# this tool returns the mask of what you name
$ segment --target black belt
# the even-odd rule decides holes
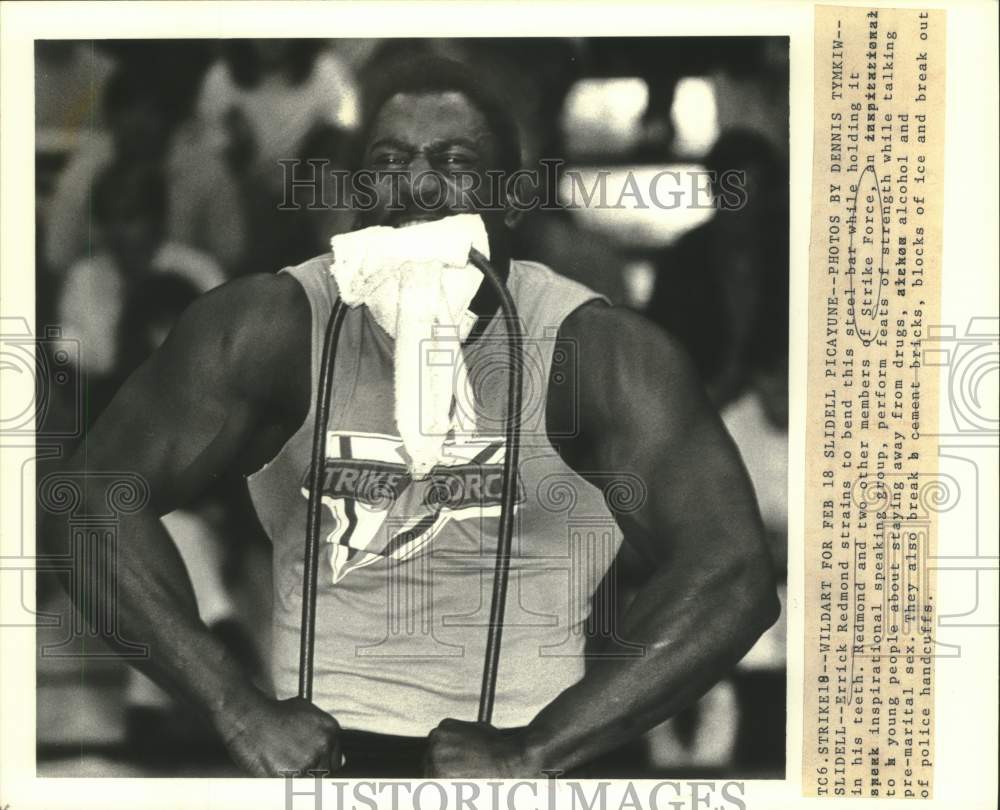
[[[359,778],[363,777],[417,779],[423,777],[423,761],[428,742],[427,737],[417,737],[390,735],[365,731],[345,729],[340,734],[341,749],[345,759],[343,767],[334,774],[332,778]]]

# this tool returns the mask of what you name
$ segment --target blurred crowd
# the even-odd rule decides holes
[[[39,41],[35,51],[37,325],[55,325],[80,348],[70,354],[78,392],[51,401],[43,417],[51,434],[81,415],[85,430],[123,381],[164,339],[178,315],[199,295],[241,274],[275,271],[327,251],[330,237],[351,227],[350,211],[278,209],[286,187],[281,159],[323,160],[328,168],[348,168],[368,84],[389,59],[424,50],[462,61],[506,94],[523,131],[525,163],[553,157],[586,167],[692,166],[745,172],[747,196],[737,211],[718,207],[693,227],[677,228],[676,212],[665,211],[662,238],[616,238],[615,227],[593,228],[569,209],[531,212],[516,233],[515,257],[536,260],[648,315],[685,344],[744,457],[758,495],[780,579],[785,573],[788,392],[788,40],[767,38],[511,39]],[[113,660],[39,658],[39,774],[226,773],[219,743],[204,724],[136,673]],[[784,768],[785,647],[783,618],[727,680],[686,711],[607,763],[623,775],[777,776]],[[253,517],[242,482],[235,475],[204,498],[164,518],[192,575],[202,617],[265,680],[268,645],[269,546]],[[39,608],[56,617],[68,609],[50,580],[40,579]],[[575,99],[586,88],[598,100],[603,87],[608,107],[598,126]],[[625,112],[613,104],[625,80],[642,88],[642,103]],[[701,106],[681,103],[693,86],[708,93]],[[623,558],[619,574],[634,586],[642,577]],[[59,644],[60,630],[42,627],[39,640]],[[629,586],[612,597],[627,603]]]

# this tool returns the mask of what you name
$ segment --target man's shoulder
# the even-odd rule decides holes
[[[579,424],[584,442],[602,441],[605,436],[629,437],[627,447],[635,449],[653,442],[663,442],[707,413],[704,391],[690,358],[677,340],[640,314],[627,308],[593,303],[579,308],[566,319],[559,334],[560,340],[573,348],[562,353],[566,360],[562,367],[552,369],[575,382],[570,386],[556,386],[554,390],[571,389],[575,401],[561,407],[564,415],[571,406],[574,424]]]
[[[642,349],[657,352],[664,352],[668,355],[683,351],[675,339],[643,314],[626,307],[610,304],[598,298],[586,302],[567,316],[560,330],[560,335],[579,339],[589,343],[602,343],[609,349],[615,346],[622,347],[630,351]]]
[[[183,327],[194,336],[217,346],[228,356],[251,354],[261,360],[297,349],[303,340],[308,343],[310,332],[310,306],[301,286],[290,275],[251,274],[234,279],[211,290],[196,300],[183,318]]]
[[[311,330],[310,306],[300,286],[286,274],[276,275],[245,275],[213,289],[199,298],[188,308],[155,358],[161,373],[178,377],[196,375],[220,395],[263,403],[270,407],[282,398],[281,391],[308,389]]]
[[[224,323],[250,322],[266,313],[273,319],[279,319],[284,316],[299,314],[308,309],[308,302],[300,284],[288,273],[274,274],[254,273],[238,277],[209,291],[198,300],[203,307],[225,317]],[[257,327],[266,327],[261,323],[257,323]]]
[[[664,385],[686,387],[696,379],[690,357],[678,340],[643,315],[628,308],[592,301],[578,308],[567,317],[559,331],[559,338],[577,347],[575,354],[581,380],[613,390],[656,390]]]

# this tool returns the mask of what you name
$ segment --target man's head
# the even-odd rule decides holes
[[[721,221],[724,225],[746,227],[755,225],[761,219],[766,220],[773,216],[775,205],[787,197],[787,174],[772,145],[761,134],[740,128],[727,131],[720,136],[705,159],[706,168],[714,175],[713,191],[717,198],[725,195],[722,189],[732,189],[734,181],[742,188],[741,205],[734,205],[728,197],[725,202],[727,217]],[[729,175],[735,172],[740,173],[738,178]],[[732,216],[734,212],[743,216]]]
[[[133,161],[161,159],[166,150],[172,123],[161,100],[155,93],[148,80],[134,71],[118,70],[109,79],[102,98],[102,111],[114,144],[116,156],[121,159]]]
[[[504,228],[514,226],[517,213],[508,207],[506,179],[521,166],[520,141],[517,125],[509,108],[495,90],[471,75],[471,67],[439,58],[423,57],[396,63],[381,71],[368,93],[366,113],[361,131],[361,168],[375,173],[374,206],[363,206],[359,213],[360,226],[382,225],[399,226],[411,222],[434,220],[456,213],[481,212],[491,238],[491,248]],[[489,177],[487,172],[502,172],[503,178]]]
[[[108,167],[98,176],[93,193],[94,217],[108,249],[126,269],[141,269],[146,267],[164,240],[167,214],[167,192],[164,177],[156,167],[146,164],[134,166],[116,163]]]

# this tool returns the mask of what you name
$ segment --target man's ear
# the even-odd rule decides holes
[[[527,212],[535,207],[537,192],[537,187],[529,171],[522,169],[512,174],[508,180],[505,195],[505,202],[504,223],[508,229],[515,229]]]

